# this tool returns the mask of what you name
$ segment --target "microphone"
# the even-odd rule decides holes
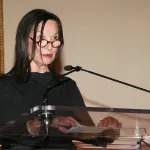
[[[150,93],[150,90],[145,89],[132,84],[121,81],[107,76],[100,74],[87,70],[84,69],[80,66],[72,67],[74,66],[68,65],[64,67],[65,72],[66,71],[69,71],[75,69],[77,70],[75,71],[80,71],[81,70],[85,72],[87,72],[94,75],[107,79],[118,83],[123,84],[125,85],[139,90]]]
[[[74,69],[77,71],[79,71],[83,68],[79,66],[74,67],[70,65],[68,65],[64,67],[65,72],[66,71],[70,71]]]

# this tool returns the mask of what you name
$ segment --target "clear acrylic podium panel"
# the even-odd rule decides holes
[[[35,117],[45,113],[53,113],[57,116],[72,116],[69,114],[74,114],[81,123],[79,124],[75,127],[69,128],[68,132],[66,134],[62,134],[58,131],[57,133],[57,129],[49,128],[49,135],[50,139],[61,140],[66,138],[67,139],[75,140],[83,142],[87,142],[93,144],[94,139],[95,140],[101,140],[105,139],[105,138],[114,140],[112,144],[117,145],[136,145],[139,140],[143,140],[149,143],[150,139],[150,110],[138,109],[130,109],[112,108],[92,107],[82,108],[84,107],[62,106],[53,106],[50,105],[46,106],[36,106],[32,108],[26,112],[19,114],[17,118],[13,118],[13,119],[5,123],[0,125],[0,134],[1,138],[7,139],[8,138],[13,139],[13,138],[18,136],[19,137],[24,136],[22,137],[30,138],[26,131],[25,124],[27,121],[32,119]],[[99,121],[109,116],[114,117],[122,123],[122,127],[120,129],[112,127],[97,127]],[[87,116],[87,112],[89,114],[94,124],[92,126],[91,124],[88,117]],[[41,137],[41,139],[45,136],[45,132],[43,132],[39,134],[39,140]],[[84,125],[82,123],[83,121]]]

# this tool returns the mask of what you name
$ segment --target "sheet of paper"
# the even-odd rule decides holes
[[[71,127],[68,131],[68,133],[101,133],[106,130],[112,129],[113,130],[117,130],[115,131],[119,130],[119,129],[111,127],[94,127],[88,126],[78,125],[75,127]]]

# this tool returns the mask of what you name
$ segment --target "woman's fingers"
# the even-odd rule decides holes
[[[38,119],[40,118],[36,118],[32,120],[31,120],[26,123],[27,127],[27,130],[29,133],[30,134],[33,136],[37,136],[39,132],[42,125],[42,122]]]
[[[58,118],[59,122],[59,125],[64,126],[77,126],[78,123],[74,118],[70,117],[60,117]]]
[[[58,128],[61,132],[66,133],[68,130],[68,128],[73,127],[78,125],[78,121],[77,121],[72,117],[64,117],[58,116],[56,117],[55,117],[50,125],[52,127]]]
[[[28,121],[28,124],[33,128],[40,128],[42,126],[42,122],[38,119],[40,118],[35,118],[35,119]]]
[[[63,126],[60,126],[58,127],[59,131],[60,131],[64,133],[67,133],[68,129]]]
[[[122,126],[122,124],[116,119],[112,117],[107,117],[102,120],[101,121],[98,125],[100,127],[112,127],[121,128]]]

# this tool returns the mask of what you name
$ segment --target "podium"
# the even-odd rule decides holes
[[[43,106],[39,105],[32,108],[18,115],[17,117],[2,124],[0,124],[0,144],[2,145],[2,149],[9,149],[10,147],[21,146],[35,147],[37,149],[53,149],[74,150],[78,148],[77,143],[84,144],[90,147],[94,146],[95,147],[101,147],[111,149],[111,148],[122,149],[133,149],[142,150],[145,144],[149,145],[150,141],[150,110],[142,109],[136,109],[114,108],[90,107],[66,106],[53,106],[49,105]],[[80,122],[77,126],[68,128],[68,130],[65,134],[59,131],[57,128],[49,127],[47,136],[44,126],[38,136],[32,138],[27,131],[26,126],[26,122],[36,117],[41,117],[44,113],[56,116],[72,116]],[[108,116],[114,117],[119,120],[122,124],[122,128],[119,129],[112,126],[110,127],[97,127],[98,122]],[[86,116],[88,113],[90,116],[91,120],[86,120],[90,118]],[[54,118],[50,116],[50,119]],[[89,122],[92,120],[92,123]]]

